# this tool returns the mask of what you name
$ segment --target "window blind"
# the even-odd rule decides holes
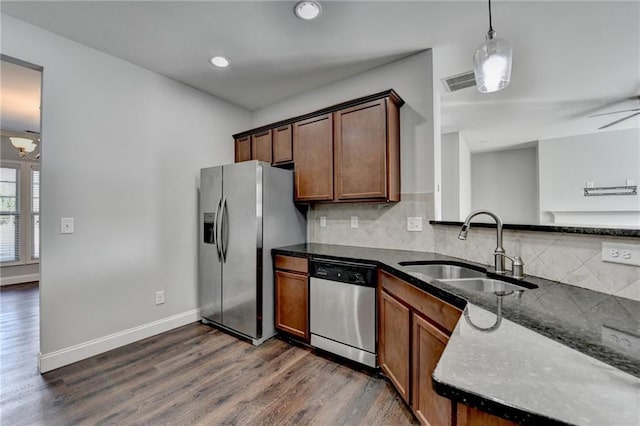
[[[40,237],[39,209],[40,203],[40,171],[36,169],[31,169],[31,213],[32,245],[31,243],[32,251],[32,259],[39,259]]]
[[[0,169],[0,261],[5,262],[16,261],[20,259],[20,225],[19,166],[3,165]]]

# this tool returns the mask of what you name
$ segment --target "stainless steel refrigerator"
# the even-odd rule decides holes
[[[293,203],[293,171],[271,167],[268,163],[249,161],[227,165],[201,169],[200,184],[199,303],[203,322],[212,323],[248,339],[256,345],[275,335],[274,318],[274,290],[271,248],[302,243],[306,241],[306,225],[305,216]]]

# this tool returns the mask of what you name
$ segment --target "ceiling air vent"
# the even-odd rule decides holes
[[[476,85],[475,76],[473,70],[464,73],[444,78],[443,81],[447,90],[451,92],[457,91],[466,88],[471,87]]]

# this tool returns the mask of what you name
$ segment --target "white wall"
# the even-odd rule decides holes
[[[458,132],[442,134],[442,220],[449,221],[463,221],[471,210],[471,155],[467,144],[462,135]]]
[[[2,14],[2,53],[43,67],[42,178],[41,341],[42,369],[46,370],[111,347],[143,336],[145,327],[151,332],[163,331],[162,324],[172,325],[197,319],[197,191],[200,168],[234,161],[232,134],[250,127],[248,111],[128,63]],[[60,235],[60,217],[75,217],[75,235]],[[155,290],[165,290],[166,303],[156,307],[154,300]]]
[[[460,204],[460,169],[459,132],[454,132],[441,135],[441,174],[442,180],[441,184],[442,202],[442,220],[459,220]]]
[[[583,189],[588,181],[594,182],[595,187],[624,186],[627,179],[634,180],[636,185],[640,183],[640,128],[543,140],[539,141],[540,181],[540,208],[543,214],[551,212],[555,215],[555,222],[592,225],[616,223],[617,226],[640,226],[640,196],[613,196],[585,197]]]
[[[298,95],[253,112],[252,117],[252,127],[256,127],[324,108],[338,103],[393,88],[406,103],[401,109],[401,192],[415,193],[434,192],[434,177],[433,170],[434,164],[433,149],[435,130],[435,124],[432,57],[432,51],[428,50],[411,56]]]
[[[481,209],[488,209],[497,213],[505,223],[518,223],[533,224],[538,223],[538,175],[537,152],[536,148],[526,148],[474,154],[471,155],[471,202],[472,210]]]
[[[459,182],[460,186],[459,191],[459,220],[463,222],[471,211],[471,153],[467,144],[462,135],[459,135],[459,141],[458,145],[459,153]]]

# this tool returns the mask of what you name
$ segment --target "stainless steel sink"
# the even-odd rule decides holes
[[[426,278],[444,283],[462,289],[480,292],[486,292],[495,293],[499,295],[516,292],[521,295],[523,290],[534,289],[538,287],[537,285],[522,281],[521,285],[515,284],[499,279],[489,278],[486,273],[473,269],[447,263],[439,263],[436,261],[404,261],[399,263],[412,275],[420,279]]]
[[[444,264],[411,264],[402,262],[400,263],[412,273],[421,274],[439,280],[475,278],[486,277],[486,275],[482,272],[467,268],[454,265]]]
[[[527,290],[527,287],[516,285],[505,281],[487,278],[468,278],[466,279],[440,279],[439,281],[458,288],[482,292],[498,292],[496,293],[505,292],[503,293],[509,292]]]

